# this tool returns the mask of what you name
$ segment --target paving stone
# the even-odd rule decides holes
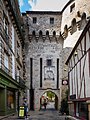
[[[43,110],[41,111],[31,111],[27,114],[30,114],[28,116],[28,120],[65,120],[65,116],[60,116],[58,111],[52,110]],[[22,119],[18,118],[17,113],[16,115],[8,117],[9,118],[5,118],[2,120],[27,120],[24,118],[20,118]]]

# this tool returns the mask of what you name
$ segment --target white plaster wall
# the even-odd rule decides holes
[[[76,50],[78,51],[77,55],[75,57],[74,52],[70,60],[70,62],[71,64],[72,62],[71,67],[75,67],[70,71],[70,79],[69,77],[70,81],[70,95],[76,94],[76,99],[78,99],[78,97],[81,98],[85,98],[84,94],[85,96],[86,94],[86,98],[90,97],[90,91],[89,93],[90,89],[89,91],[90,87],[90,82],[89,67],[89,55],[90,43],[89,39],[90,37],[88,33],[88,30],[86,33],[86,38],[85,35],[82,39],[82,40],[79,45],[78,45]],[[83,49],[84,51],[85,45],[85,37],[86,39],[86,53],[84,56],[84,52]],[[81,50],[80,44],[82,45],[82,49]],[[72,85],[73,87],[73,92],[72,89]],[[83,51],[83,55],[82,54]],[[78,61],[77,59],[78,57]],[[73,61],[75,60],[75,62]],[[74,57],[74,60],[73,59]]]
[[[73,10],[70,14],[70,6],[74,3],[76,2],[71,2],[66,8],[63,12],[62,15],[61,30],[62,34],[64,32],[64,28],[66,24],[68,28],[69,26],[70,28],[71,24],[72,19],[76,17],[76,12],[74,11]]]
[[[84,11],[85,12],[87,17],[89,17],[90,15],[90,1],[88,0],[75,0],[76,8],[76,12],[79,11],[80,11],[81,15]]]

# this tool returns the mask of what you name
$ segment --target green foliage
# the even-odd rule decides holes
[[[63,100],[62,98],[60,111],[63,115],[64,113],[69,114],[68,101],[68,89],[65,94],[66,94],[66,96]]]
[[[52,98],[56,96],[55,95],[53,92],[49,91],[48,90],[47,95],[52,101]]]

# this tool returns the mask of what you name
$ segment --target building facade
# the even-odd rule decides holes
[[[23,15],[25,26],[25,49],[25,53],[26,73],[27,85],[29,89],[30,87],[30,92],[29,96],[31,97],[30,100],[30,109],[40,110],[40,99],[45,92],[50,91],[56,94],[56,99],[55,103],[56,109],[59,109],[60,107],[60,99],[61,101],[60,92],[60,88],[62,84],[62,57],[63,39],[60,32],[61,24],[61,12],[55,12],[37,11],[28,11],[25,13],[23,13]]]
[[[69,51],[68,52],[67,58],[69,59],[68,62],[68,69],[66,67],[66,72],[69,68],[69,78],[68,76],[70,93],[69,98],[69,112],[72,116],[76,116],[82,119],[90,119],[89,114],[89,105],[88,103],[87,105],[89,96],[88,92],[89,88],[88,90],[89,81],[90,77],[88,76],[89,70],[89,60],[88,56],[90,47],[89,34],[89,27],[88,27],[84,27],[87,25],[88,22],[88,26],[89,26],[90,22],[89,24],[88,21],[89,21],[90,17],[90,11],[89,7],[90,7],[89,1],[85,0],[84,1],[78,0],[70,0],[65,6],[62,10],[62,14],[61,31],[62,35],[64,39],[64,44],[63,49],[69,48],[68,47],[72,49],[77,43],[77,46],[78,47],[75,47],[72,53]],[[75,49],[78,53],[78,55],[76,57],[75,54]],[[71,56],[68,58],[69,54]],[[77,42],[78,40],[78,45]],[[84,33],[83,31],[84,29]],[[82,36],[84,37],[81,37]],[[86,71],[88,72],[85,72]]]
[[[83,2],[80,0],[70,0],[65,6],[62,10],[62,17],[61,28],[61,32],[63,36],[64,40],[64,48],[67,47],[71,47],[73,48],[80,35],[82,32],[82,31],[87,23],[87,22],[89,19],[90,15],[90,11],[89,6],[90,8],[90,2],[88,0],[84,0]]]
[[[89,93],[90,85],[89,87],[90,79],[90,19],[87,24],[79,38],[68,59],[67,60],[66,64],[68,64],[69,68],[69,110],[71,111],[69,111],[71,115],[78,117],[82,119],[89,120],[90,118],[90,91]]]
[[[25,81],[23,79],[23,50],[22,52],[23,44],[23,39],[22,35],[21,22],[22,21],[19,9],[18,1],[16,0],[0,0],[0,115],[5,115],[10,114],[16,112],[19,106],[22,102],[23,101],[25,85]]]

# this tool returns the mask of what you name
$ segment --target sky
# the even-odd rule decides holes
[[[70,0],[19,0],[19,3],[21,12],[30,11],[58,11],[62,10],[62,9],[65,4],[66,3],[68,3],[66,2]]]

